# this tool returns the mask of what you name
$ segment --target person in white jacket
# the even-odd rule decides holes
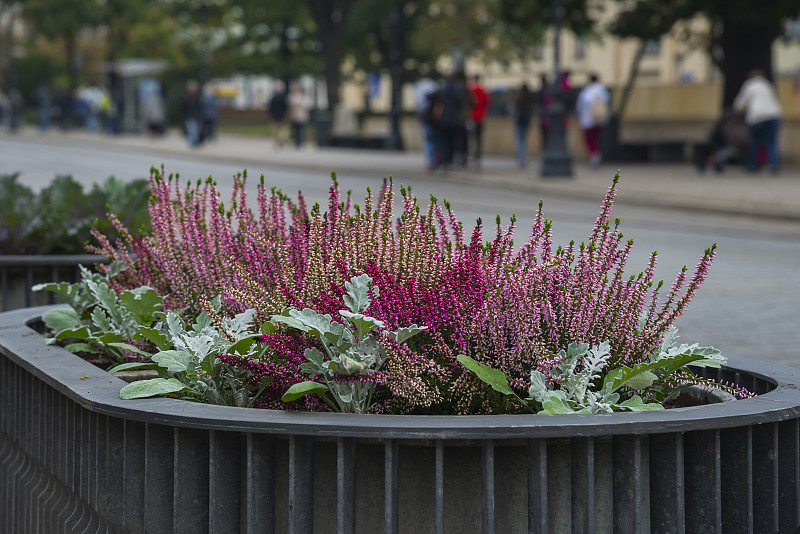
[[[600,83],[597,74],[592,74],[588,85],[582,89],[578,96],[576,104],[576,110],[579,122],[584,134],[584,138],[589,156],[589,165],[596,168],[601,160],[600,143],[602,136],[603,129],[609,118],[610,102],[610,95],[605,86]]]
[[[745,113],[745,120],[750,131],[750,136],[747,165],[748,171],[753,172],[759,170],[758,153],[761,146],[766,146],[767,161],[773,173],[779,172],[779,157],[777,140],[781,117],[781,109],[774,86],[764,77],[764,73],[759,70],[753,70],[749,74],[734,102],[734,109]]]

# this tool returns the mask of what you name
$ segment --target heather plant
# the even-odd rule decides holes
[[[135,239],[111,213],[110,218],[120,237],[113,242],[98,232],[94,250],[129,267],[112,281],[117,292],[147,284],[168,297],[163,305],[169,310],[184,309],[192,317],[202,312],[204,300],[221,294],[221,314],[233,315],[252,308],[260,322],[291,308],[321,315],[338,313],[347,280],[366,273],[382,291],[371,302],[370,316],[392,330],[415,323],[428,328],[404,345],[389,345],[380,383],[375,388],[373,410],[395,413],[491,413],[502,409],[494,395],[456,360],[461,353],[506,375],[512,388],[525,389],[533,370],[557,366],[554,357],[574,344],[592,347],[608,342],[607,369],[632,368],[646,360],[658,349],[674,321],[682,314],[704,280],[715,255],[715,245],[706,250],[691,276],[685,267],[662,296],[663,282],[654,281],[657,254],[653,252],[643,272],[632,276],[625,273],[633,242],[624,240],[619,220],[611,217],[619,173],[614,178],[587,241],[556,247],[552,241],[552,221],[545,218],[541,202],[528,238],[520,247],[515,244],[516,218],[505,228],[498,217],[494,238],[483,243],[483,223],[479,220],[469,240],[446,199],[441,206],[434,196],[424,209],[409,188],[400,187],[401,213],[394,218],[394,184],[389,178],[374,197],[369,188],[362,206],[341,195],[334,175],[326,211],[316,204],[309,209],[302,195],[294,202],[279,190],[265,188],[262,176],[253,211],[245,193],[246,175],[236,176],[228,208],[222,203],[213,179],[181,185],[179,178],[154,169],[150,179],[152,232]],[[285,331],[263,337],[271,357],[257,362],[230,356],[230,364],[250,369],[253,376],[274,378],[258,405],[275,408],[291,385],[304,381],[305,350],[315,345],[309,339]],[[675,385],[694,379],[680,371],[671,375]],[[305,396],[301,409],[326,408]]]

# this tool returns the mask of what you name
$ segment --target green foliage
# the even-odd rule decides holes
[[[122,388],[120,395],[124,399],[142,398],[165,395],[177,395],[183,399],[228,406],[251,407],[269,383],[265,380],[254,386],[249,371],[228,365],[219,359],[220,354],[228,353],[247,358],[259,356],[254,341],[260,334],[253,332],[254,310],[248,310],[231,318],[222,316],[216,324],[205,312],[199,315],[193,324],[188,324],[176,313],[171,311],[158,315],[162,318],[151,328],[144,325],[140,327],[140,334],[156,341],[160,350],[153,355],[146,354],[151,363],[122,364],[109,370],[113,373],[135,369],[151,369],[157,371],[159,377],[135,382]],[[215,313],[219,311],[219,298],[213,304]]]
[[[104,184],[94,186],[88,194],[84,192],[82,185],[69,176],[58,176],[37,195],[28,187],[18,182],[19,174],[0,176],[0,254],[81,254],[90,238],[90,230],[95,222],[99,231],[113,240],[116,234],[114,227],[106,217],[107,210],[121,215],[121,222],[135,231],[148,228],[150,224],[148,206],[150,190],[148,180],[141,179],[126,183],[114,177],[108,178]]]
[[[310,309],[299,310],[291,308],[281,315],[273,315],[272,321],[307,333],[318,339],[325,351],[325,355],[314,347],[305,350],[306,363],[301,365],[301,370],[313,377],[320,377],[324,383],[308,381],[292,385],[282,398],[283,402],[290,402],[308,394],[318,394],[334,411],[348,413],[364,413],[371,405],[376,383],[368,379],[369,375],[381,369],[387,361],[385,338],[389,338],[400,344],[427,328],[414,325],[393,331],[387,330],[382,321],[363,314],[370,306],[370,296],[378,296],[378,288],[367,274],[363,274],[345,282],[346,293],[342,298],[348,310],[339,310],[344,322],[335,322],[330,315],[318,313]]]
[[[484,365],[465,355],[458,355],[458,361],[494,390],[515,401],[529,411],[542,414],[570,414],[609,413],[619,411],[646,411],[663,409],[662,403],[675,397],[683,386],[672,386],[668,378],[678,371],[690,373],[687,366],[704,367],[718,367],[726,361],[719,351],[711,347],[700,347],[696,345],[675,345],[676,330],[672,327],[661,346],[649,360],[632,367],[623,366],[604,373],[610,357],[610,348],[607,342],[591,347],[587,344],[570,344],[567,350],[554,356],[553,361],[557,362],[546,374],[536,369],[532,370],[527,398],[523,399],[513,391],[506,376],[500,371]]]

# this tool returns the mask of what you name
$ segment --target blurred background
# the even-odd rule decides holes
[[[199,92],[213,98],[219,131],[270,135],[272,127],[267,105],[279,86],[300,85],[308,97],[317,144],[420,149],[422,143],[413,96],[414,84],[424,77],[436,78],[454,71],[481,75],[491,98],[486,128],[496,133],[484,141],[486,154],[513,154],[512,129],[491,127],[494,121],[507,121],[507,96],[524,82],[538,92],[558,74],[566,73],[564,90],[578,90],[593,72],[613,91],[611,142],[663,143],[660,158],[683,157],[684,146],[670,147],[670,143],[702,142],[724,108],[729,107],[750,69],[761,68],[775,84],[785,113],[781,135],[785,163],[800,163],[800,4],[795,0],[686,0],[678,3],[653,0],[195,0],[0,0],[0,118],[7,127],[36,123],[42,128],[81,128],[114,134],[146,131],[151,114],[164,114],[164,127],[180,127],[186,82],[197,81]],[[528,142],[534,156],[542,145],[534,130]],[[554,23],[562,30],[554,42]],[[569,141],[580,154],[580,142]],[[567,135],[581,135],[575,127]]]

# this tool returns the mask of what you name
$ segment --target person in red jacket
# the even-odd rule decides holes
[[[489,95],[483,86],[479,75],[475,75],[469,88],[472,94],[472,107],[470,117],[473,141],[474,157],[475,165],[480,168],[482,152],[482,143],[483,125],[490,100]]]

